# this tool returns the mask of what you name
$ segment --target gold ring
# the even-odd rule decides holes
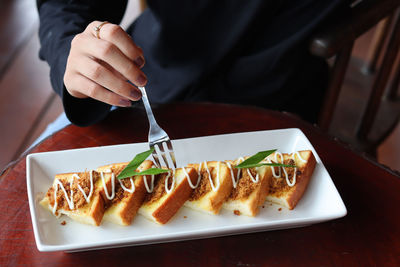
[[[101,27],[106,24],[110,22],[107,21],[105,21],[99,24],[99,25],[94,27],[95,35],[98,39],[100,39],[100,35],[99,35]]]

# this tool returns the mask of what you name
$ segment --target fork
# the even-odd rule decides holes
[[[164,166],[165,166],[171,169],[176,169],[177,166],[175,156],[173,149],[172,144],[168,135],[157,123],[153,114],[146,92],[145,87],[138,87],[142,94],[142,99],[147,115],[149,123],[149,133],[148,138],[149,146],[152,150],[154,148],[152,155],[154,160],[158,167],[162,166],[160,159],[164,160]]]

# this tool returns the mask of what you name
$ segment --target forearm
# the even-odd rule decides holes
[[[50,78],[53,89],[62,97],[65,110],[69,119],[74,123],[80,125],[87,125],[93,123],[106,115],[110,107],[107,105],[91,99],[76,99],[68,94],[65,88],[63,80],[68,56],[70,50],[71,42],[75,35],[82,32],[92,20],[96,20],[107,21],[118,24],[121,20],[125,11],[127,0],[111,1],[98,0],[94,1],[66,1],[53,1],[37,1],[40,20],[39,36],[41,44],[39,55],[40,58],[47,61],[50,67]]]

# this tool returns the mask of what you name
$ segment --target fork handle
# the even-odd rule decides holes
[[[147,114],[150,125],[154,124],[153,123],[157,124],[157,123],[154,116],[148,99],[145,87],[137,87],[141,90],[142,96],[142,100]]]

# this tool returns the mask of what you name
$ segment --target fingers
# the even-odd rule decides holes
[[[132,40],[130,36],[119,26],[114,24],[106,23],[101,29],[99,33],[100,39],[110,42],[117,46],[120,51],[132,61],[133,61],[136,66],[140,68],[144,66],[145,60],[143,54],[142,49],[137,46]]]
[[[145,86],[147,79],[144,73],[140,69],[144,64],[144,60],[142,50],[136,46],[129,36],[120,26],[112,24],[107,24],[103,25],[99,33],[101,39],[97,39],[92,32],[93,31],[92,26],[99,24],[101,22],[93,22],[88,26],[86,31],[91,31],[91,33],[81,37],[85,38],[92,39],[96,41],[84,40],[87,45],[81,47],[82,51],[88,55],[90,55],[107,63],[113,68],[137,86]]]
[[[129,80],[137,86],[143,86],[147,83],[147,79],[144,73],[138,67],[113,44],[107,41],[96,39],[91,36],[83,35],[76,38],[75,46],[79,46],[80,52],[86,57],[98,59],[107,63],[114,69],[120,73],[127,80]]]
[[[93,94],[94,89],[92,84],[87,88],[88,83],[80,84],[76,80],[82,80],[81,76],[86,78],[104,90],[110,89],[114,93],[118,95],[122,99],[129,99],[135,101],[139,100],[141,96],[140,90],[127,82],[125,78],[115,71],[107,64],[103,62],[99,62],[93,59],[88,59],[84,57],[70,56],[67,63],[67,70],[64,76],[64,83],[67,89],[72,96],[80,98],[87,97],[92,97],[99,100],[99,97],[94,97]],[[131,102],[123,102],[116,104],[116,100],[112,101],[115,105],[122,106],[126,106],[126,104]],[[74,65],[73,72],[69,66],[69,65]],[[111,100],[107,100],[102,102],[110,103]]]
[[[71,47],[64,76],[64,83],[68,91],[72,96],[80,98],[91,97],[98,100],[112,105],[123,106],[128,106],[131,104],[129,100],[135,101],[141,99],[141,91],[133,85],[144,86],[147,82],[147,78],[140,68],[144,65],[143,51],[133,42],[129,35],[118,26],[110,23],[104,24],[101,28],[99,34],[100,40],[94,34],[94,26],[98,26],[101,22],[94,22],[89,25],[85,31],[75,36],[71,43]],[[129,79],[134,85],[127,82]]]
[[[117,76],[117,74],[109,69],[105,66],[98,62],[94,60],[90,60],[86,62],[78,63],[78,66],[83,66],[76,70],[82,75],[102,86],[109,89],[112,88],[112,91],[126,98],[136,101],[140,99],[141,95],[140,90],[127,82],[126,79]]]
[[[74,79],[70,80],[67,89],[72,96],[80,98],[82,94],[80,93],[81,89],[75,89],[78,88],[87,88],[84,95],[108,104],[111,105],[123,107],[131,106],[131,103],[129,99],[124,98],[117,94],[106,89],[98,84],[87,78],[81,75],[74,75]]]

